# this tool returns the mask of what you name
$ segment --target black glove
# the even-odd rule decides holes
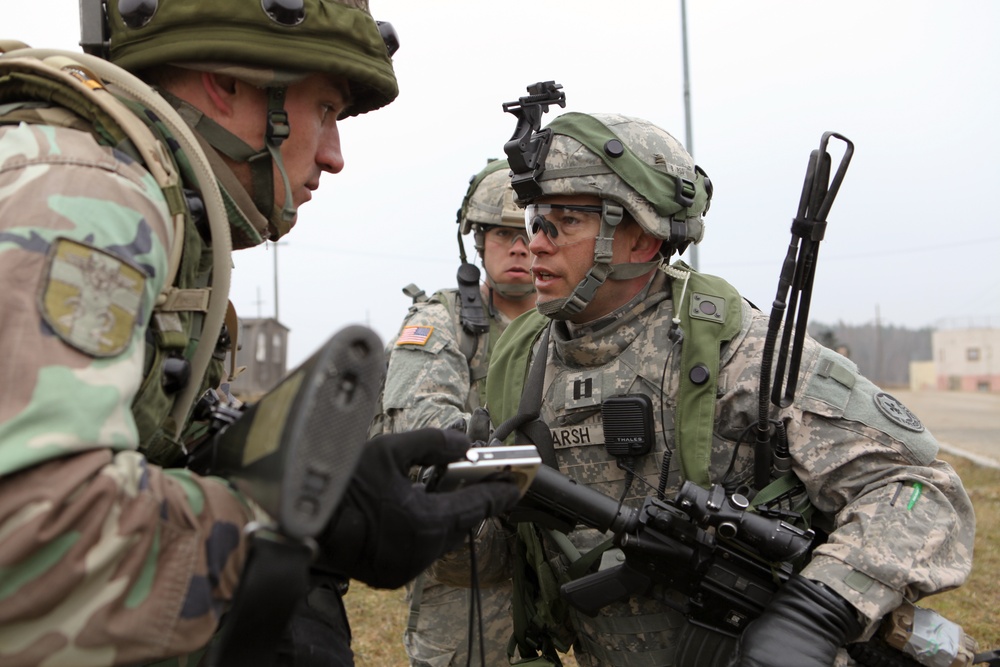
[[[749,625],[740,637],[736,667],[829,667],[833,665],[839,648],[860,634],[861,626],[853,607],[837,593],[814,581],[795,575],[776,593],[763,614]]]
[[[442,555],[458,547],[471,529],[485,519],[509,510],[518,501],[519,491],[515,484],[502,481],[477,483],[453,492],[427,493],[422,485],[412,483],[408,475],[413,465],[442,465],[461,459],[470,445],[469,437],[455,430],[422,429],[406,433],[378,436],[367,443],[356,472],[332,521],[319,539],[321,565],[377,588],[398,588],[414,578]]]

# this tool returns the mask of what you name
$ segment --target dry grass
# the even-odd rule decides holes
[[[994,528],[1000,524],[1000,471],[978,466],[961,458],[941,456],[957,469],[972,499],[977,517],[977,530],[973,571],[967,584],[959,589],[936,595],[922,601],[920,605],[933,608],[964,627],[968,633],[977,639],[982,650],[1000,647],[1000,625],[997,621],[997,611],[1000,607],[1000,533]],[[401,641],[407,614],[404,590],[377,591],[355,582],[345,600],[351,620],[354,636],[353,643],[357,667],[406,667],[409,663]],[[576,661],[570,655],[563,663],[568,667],[575,667]]]
[[[1000,533],[995,529],[1000,523],[1000,471],[976,465],[964,459],[942,455],[943,459],[952,464],[960,475],[974,505],[977,521],[973,570],[967,583],[958,589],[926,598],[920,604],[934,609],[963,626],[966,632],[977,639],[982,650],[1000,647],[1000,624],[998,624],[997,611],[1000,607]]]

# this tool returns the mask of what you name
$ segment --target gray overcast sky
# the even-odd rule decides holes
[[[687,8],[694,154],[715,184],[715,195],[698,255],[700,270],[724,276],[761,308],[769,311],[808,159],[824,131],[840,132],[856,143],[855,156],[833,209],[821,251],[811,315],[818,322],[881,323],[909,327],[966,324],[1000,326],[1000,220],[992,198],[1000,181],[1000,39],[1000,4],[991,0],[927,1],[689,0]],[[412,281],[428,291],[454,284],[457,256],[455,216],[469,179],[491,157],[503,157],[502,145],[514,131],[514,117],[501,111],[501,103],[523,96],[528,83],[553,79],[564,86],[568,111],[617,112],[649,119],[685,140],[680,0],[503,0],[370,0],[374,16],[394,23],[402,45],[394,60],[401,91],[398,101],[381,110],[341,124],[346,169],[339,175],[326,175],[312,202],[301,209],[298,226],[278,249],[280,320],[292,329],[289,364],[294,366],[346,323],[367,323],[385,340],[394,335],[410,301],[400,289]],[[34,0],[4,14],[2,38],[16,38],[35,46],[78,50],[78,10],[74,0]],[[273,246],[236,254],[232,300],[244,318],[274,314]],[[841,143],[831,142],[833,158],[839,160]]]

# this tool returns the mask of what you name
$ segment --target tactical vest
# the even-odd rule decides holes
[[[673,265],[690,274],[686,286],[679,280],[673,280],[671,286],[675,314],[685,335],[681,347],[680,377],[681,383],[678,393],[678,410],[674,417],[677,439],[684,449],[680,454],[686,478],[703,485],[708,484],[708,463],[711,446],[721,347],[739,334],[741,327],[741,297],[735,288],[721,278],[695,272],[681,261]],[[528,361],[536,341],[551,320],[534,310],[517,318],[504,333],[504,344],[491,361],[493,370],[487,380],[490,416],[494,424],[500,424],[516,414],[529,367]],[[691,372],[701,365],[708,371],[707,381],[698,382],[702,376]]]
[[[0,42],[0,124],[32,123],[59,126],[90,132],[99,143],[131,156],[151,173],[163,192],[174,227],[167,278],[152,313],[146,335],[144,379],[131,407],[139,432],[140,449],[154,464],[176,464],[185,452],[183,441],[197,436],[196,432],[185,433],[193,404],[207,389],[218,386],[223,374],[222,362],[227,341],[222,330],[223,319],[236,322],[228,302],[231,244],[225,207],[206,158],[183,121],[154,91],[138,79],[110,63],[86,54],[30,49],[20,42]]]
[[[672,276],[671,293],[675,315],[684,334],[680,347],[680,381],[674,418],[675,440],[685,478],[707,485],[722,346],[738,337],[742,329],[742,299],[736,289],[720,278],[698,274],[679,261],[667,272]],[[609,544],[602,545],[583,555],[565,572],[549,564],[541,530],[532,524],[519,524],[515,554],[514,640],[523,655],[541,652],[535,665],[559,664],[558,651],[563,653],[575,637],[568,633],[567,617],[571,612],[559,596],[558,585],[585,572]],[[488,406],[494,425],[502,424],[517,413],[530,368],[528,361],[541,333],[552,321],[534,310],[516,319],[504,334],[503,345],[498,346],[487,382]],[[684,629],[675,648],[627,656],[617,652],[606,652],[596,641],[588,648],[599,661],[618,664],[625,659],[629,665],[673,664],[674,657],[688,653],[691,646],[720,645],[722,637]],[[685,623],[676,612],[665,612],[609,619],[602,617],[585,622],[609,634],[643,634],[662,624]],[[619,359],[628,368],[637,370],[651,385],[659,386],[660,379],[643,368],[639,353],[630,346]],[[600,392],[601,372],[592,378],[595,392]],[[549,350],[538,350],[536,354],[548,356]],[[603,441],[599,432],[590,435]],[[663,347],[674,344],[663,339]],[[513,433],[506,441],[512,443]]]

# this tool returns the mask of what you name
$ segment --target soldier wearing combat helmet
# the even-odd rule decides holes
[[[111,0],[83,4],[84,41],[89,52],[108,56],[114,65],[92,55],[34,50],[14,42],[0,42],[0,329],[0,343],[19,353],[3,365],[4,391],[0,400],[0,577],[7,592],[0,610],[0,663],[14,665],[56,664],[93,665],[139,664],[204,650],[223,616],[250,621],[214,644],[204,664],[269,664],[294,597],[274,584],[279,571],[300,590],[314,548],[324,569],[380,587],[398,588],[463,538],[469,528],[513,503],[518,491],[504,482],[433,496],[413,487],[407,475],[411,465],[442,463],[462,457],[470,442],[461,434],[432,429],[364,441],[378,381],[350,385],[373,390],[342,413],[329,404],[341,428],[299,459],[256,486],[198,474],[181,466],[199,459],[204,435],[218,417],[254,408],[228,402],[219,380],[237,327],[226,327],[230,249],[252,246],[287,233],[323,175],[343,168],[338,121],[389,104],[398,93],[390,55],[396,44],[391,28],[373,21],[365,1]],[[293,446],[272,434],[238,443],[246,466]],[[352,664],[348,630],[342,615],[330,646],[323,664]],[[308,504],[287,507],[273,499],[283,488],[300,489],[312,483]],[[270,622],[254,626],[262,591]]]
[[[760,492],[777,473],[768,467],[760,484],[746,432],[757,418],[761,353],[769,321],[728,283],[667,259],[702,238],[703,220],[713,193],[706,176],[674,137],[648,121],[622,115],[564,113],[519,146],[545,146],[532,156],[509,153],[518,203],[524,207],[538,300],[537,311],[516,320],[497,344],[487,382],[487,404],[494,427],[522,414],[530,418],[513,433],[497,432],[496,439],[537,444],[543,460],[583,484],[636,507],[656,488],[673,495],[684,480]],[[815,667],[850,663],[843,645],[870,633],[881,617],[901,603],[962,584],[970,569],[975,522],[971,505],[953,468],[936,458],[938,444],[920,423],[904,423],[878,404],[887,396],[860,374],[852,362],[806,338],[794,403],[771,414],[785,428],[795,483],[776,503],[779,510],[812,506],[812,523],[830,534],[737,642],[688,622],[679,610],[687,601],[658,588],[609,605],[592,618],[573,610],[525,623],[526,611],[560,609],[530,581],[568,579],[570,563],[589,554],[595,567],[619,562],[601,534],[579,527],[560,543],[540,529],[518,528],[520,545],[504,560],[491,553],[487,582],[515,574],[515,638],[522,654],[536,649],[552,662],[571,647],[581,666],[712,665]],[[602,408],[613,397],[641,398],[655,435],[649,451],[626,460],[606,449]],[[522,566],[545,569],[549,563],[555,570],[521,578]],[[544,364],[544,382],[534,380],[536,364]],[[532,413],[545,428],[533,428]],[[898,502],[901,493],[916,503]]]
[[[458,287],[439,290],[429,298],[411,285],[405,291],[415,299],[400,329],[400,336],[389,347],[389,362],[380,412],[373,423],[373,433],[392,432],[399,433],[420,427],[461,425],[463,431],[482,402],[492,346],[513,318],[534,307],[534,290],[529,272],[530,260],[522,212],[513,203],[507,160],[492,160],[472,178],[457,216],[461,264],[458,273]],[[409,614],[403,641],[412,665],[465,665],[469,656],[469,588],[440,584],[426,571],[408,587]],[[472,655],[474,664],[478,664],[481,647],[488,665],[505,663],[510,630],[510,582],[498,582],[479,591],[483,633],[473,632]],[[485,277],[466,259],[462,236],[472,233]]]

